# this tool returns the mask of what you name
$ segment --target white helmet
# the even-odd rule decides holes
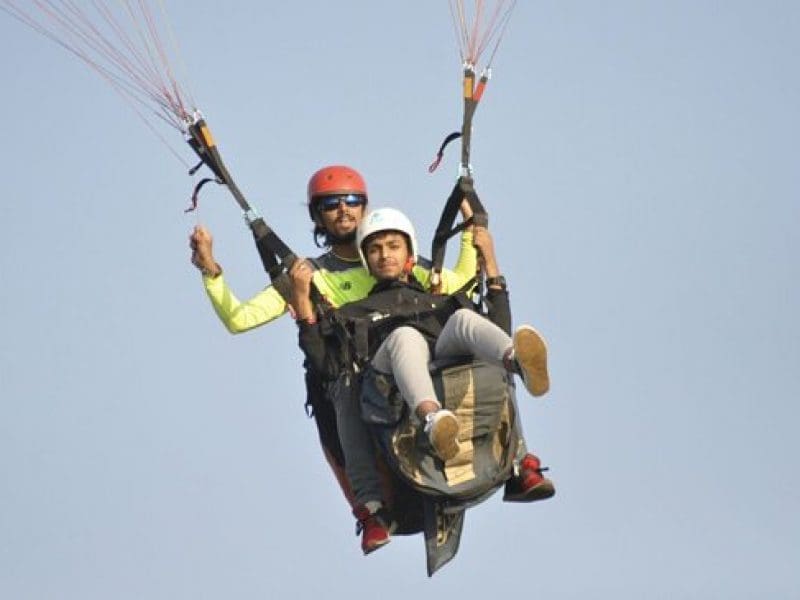
[[[391,208],[381,208],[368,213],[362,220],[357,230],[356,237],[357,248],[363,265],[368,269],[368,264],[362,248],[363,241],[372,234],[384,231],[398,231],[405,234],[409,239],[411,247],[411,256],[416,263],[418,252],[417,240],[414,227],[410,220],[401,211]]]

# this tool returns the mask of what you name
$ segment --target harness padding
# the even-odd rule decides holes
[[[369,368],[363,374],[361,384],[362,418],[372,426],[374,436],[385,460],[404,486],[417,492],[422,504],[428,575],[431,575],[454,557],[460,544],[466,508],[481,502],[493,494],[512,473],[514,458],[522,441],[517,425],[513,380],[505,369],[469,358],[444,366],[432,365],[431,373],[437,396],[444,407],[454,412],[459,422],[459,454],[445,463],[433,454],[421,423],[411,415],[392,377]],[[404,533],[412,533],[404,522],[412,514],[396,513]]]
[[[388,462],[404,480],[425,495],[454,501],[464,505],[479,501],[499,487],[510,476],[519,440],[511,376],[502,368],[484,362],[468,360],[440,368],[434,365],[432,375],[437,395],[444,407],[452,411],[459,421],[459,454],[445,463],[432,453],[421,424],[416,418],[412,418],[391,376],[368,369],[364,374],[362,384],[362,416],[373,428],[380,447]]]

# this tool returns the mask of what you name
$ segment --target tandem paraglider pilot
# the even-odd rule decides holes
[[[428,292],[414,274],[418,253],[416,232],[409,219],[397,209],[383,208],[368,214],[358,228],[356,243],[361,261],[376,281],[367,298],[349,304],[336,311],[332,323],[319,322],[311,298],[313,272],[308,264],[298,265],[291,273],[295,289],[294,303],[300,328],[300,343],[314,371],[335,379],[349,369],[355,377],[364,365],[393,378],[412,421],[418,424],[429,452],[444,467],[460,454],[460,424],[454,413],[441,405],[429,372],[431,360],[470,356],[520,376],[527,390],[534,396],[542,396],[549,388],[546,346],[540,335],[530,326],[519,327],[512,338],[500,327],[474,310],[465,294],[435,295]],[[363,419],[359,394],[340,394],[334,401],[347,475],[355,493],[356,513],[364,532],[361,546],[366,554],[389,542],[393,523],[382,494],[381,479],[376,468],[375,444]],[[551,497],[555,491],[552,482],[542,476],[538,458],[526,453],[517,475],[508,483],[506,499],[512,501],[531,501]],[[486,230],[481,231],[481,252],[486,262],[496,265],[491,238]]]

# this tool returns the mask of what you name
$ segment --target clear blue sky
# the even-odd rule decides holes
[[[553,387],[544,400],[520,399],[530,445],[549,466],[559,494],[551,501],[514,507],[495,497],[470,512],[457,559],[428,581],[421,537],[401,538],[368,558],[362,558],[351,517],[318,448],[314,424],[304,416],[300,354],[290,319],[233,337],[216,320],[189,259],[187,235],[198,220],[211,228],[227,279],[243,299],[263,288],[264,276],[237,207],[223,189],[207,189],[198,216],[183,215],[192,183],[184,168],[101,80],[66,53],[0,13],[2,143],[0,273],[0,597],[18,600],[137,600],[361,597],[474,598],[800,598],[800,482],[797,472],[800,371],[800,152],[800,3],[785,1],[521,1],[496,60],[494,78],[475,119],[474,154],[477,187],[488,205],[503,270],[510,281],[515,321],[534,323],[549,338]],[[373,204],[400,206],[418,223],[426,247],[456,169],[455,151],[434,177],[425,171],[442,136],[460,125],[460,66],[446,1],[240,2],[165,0],[195,94],[242,189],[299,252],[315,252],[303,203],[307,176],[322,164],[344,161],[366,174]],[[178,135],[167,132],[177,150],[191,160]]]

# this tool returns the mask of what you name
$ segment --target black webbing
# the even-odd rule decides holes
[[[186,213],[194,211],[197,208],[199,199],[199,192],[206,184],[210,182],[214,182],[221,183],[218,179],[206,177],[208,178],[204,178],[197,183],[194,188],[190,200],[190,206],[183,211]]]
[[[440,273],[443,267],[447,241],[470,224],[484,227],[488,227],[488,215],[474,188],[472,179],[464,176],[459,178],[447,200],[435,232],[431,250],[432,268],[433,273]],[[455,227],[454,225],[462,200],[467,200],[473,213],[470,220]]]
[[[249,223],[252,231],[258,252],[265,270],[269,276],[273,286],[287,303],[292,303],[292,285],[287,273],[297,260],[296,256],[265,222],[260,217]]]
[[[249,223],[261,255],[262,247],[278,257],[284,269],[289,270],[297,260],[296,256],[292,251],[277,235],[266,223],[260,216]]]
[[[270,249],[266,243],[266,238],[257,238],[254,233],[255,243],[263,266],[266,272],[269,276],[272,284],[286,302],[289,303],[292,295],[292,285],[287,274],[279,260],[278,256]]]
[[[462,141],[461,164],[462,168],[467,170],[470,169],[471,138],[473,117],[477,107],[477,102],[471,98],[465,99],[464,106],[464,115],[463,119],[461,141]]]
[[[453,132],[446,136],[439,149],[433,162],[429,165],[428,169],[429,173],[433,173],[437,169],[441,162],[443,158],[446,147],[453,141],[461,137],[461,132]]]
[[[189,137],[187,141],[203,163],[207,165],[216,176],[216,181],[227,186],[236,201],[245,213],[248,224],[251,228],[262,263],[274,286],[288,303],[291,299],[291,287],[287,273],[298,259],[291,250],[274,232],[261,217],[255,217],[250,206],[228,171],[203,119],[199,119],[188,128]],[[198,194],[203,185],[215,179],[206,178],[197,185],[192,196],[192,206],[196,207]],[[190,170],[192,174],[197,171],[199,165]]]

